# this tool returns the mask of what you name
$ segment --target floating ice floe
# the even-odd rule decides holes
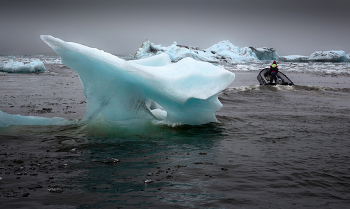
[[[10,59],[7,63],[1,64],[0,62],[0,72],[15,73],[36,73],[45,72],[46,70],[44,64],[38,59],[31,62],[27,64],[25,64],[22,62],[17,62]]]
[[[52,118],[48,118],[35,116],[29,116],[13,115],[0,111],[0,126],[20,125],[67,125],[71,123],[72,123],[72,121],[67,119],[56,117]]]
[[[148,179],[144,181],[145,184],[149,184],[153,183],[153,180]]]

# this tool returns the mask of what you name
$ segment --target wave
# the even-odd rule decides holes
[[[253,85],[249,86],[231,87],[230,87],[224,90],[223,93],[236,92],[241,92],[262,91],[321,91],[342,92],[350,92],[350,88],[338,88],[334,87],[318,86],[309,85],[305,86],[293,85],[295,86],[279,85],[271,85],[273,86],[267,85]]]
[[[307,73],[321,75],[345,76],[350,76],[350,63],[342,63],[320,62],[316,62],[298,63],[282,62],[278,63],[279,68],[282,72]],[[244,63],[229,65],[224,65],[225,69],[235,72],[235,71],[240,72],[252,72],[259,71],[264,68],[269,66],[272,62],[265,62],[253,63]]]

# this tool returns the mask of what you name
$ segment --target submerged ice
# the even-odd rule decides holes
[[[41,35],[42,40],[47,44],[60,56],[63,63],[78,73],[82,83],[87,102],[86,112],[82,121],[88,121],[92,119],[103,117],[105,120],[113,122],[128,121],[136,119],[147,120],[161,120],[172,123],[191,124],[202,124],[210,122],[216,122],[215,112],[223,106],[218,99],[218,94],[233,82],[235,75],[229,71],[206,62],[197,61],[191,58],[185,58],[175,63],[171,63],[171,59],[167,53],[161,53],[152,57],[138,60],[126,61],[104,51],[71,42],[66,42],[48,35]],[[45,118],[18,116],[0,113],[1,120],[8,119],[14,123],[6,125],[52,125],[66,124],[68,120],[55,118]]]

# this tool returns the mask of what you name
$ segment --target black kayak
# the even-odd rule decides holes
[[[269,69],[271,68],[264,68],[266,69],[262,69],[258,75],[257,78],[261,86],[262,85],[277,85],[275,84],[282,85],[294,85],[294,84],[286,75],[281,72],[278,72],[277,75],[277,79],[276,83],[270,84],[270,78]]]

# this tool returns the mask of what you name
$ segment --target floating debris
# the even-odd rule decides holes
[[[66,145],[72,145],[76,144],[76,142],[73,138],[72,140],[65,140],[61,142],[61,144]]]
[[[107,159],[102,161],[102,163],[109,164],[117,163],[121,161],[120,160],[115,158],[107,158]]]
[[[146,184],[150,184],[153,183],[153,180],[147,179],[147,181],[146,179],[144,183]]]
[[[52,193],[62,193],[63,191],[61,188],[57,187],[53,188],[49,188],[48,191]]]

